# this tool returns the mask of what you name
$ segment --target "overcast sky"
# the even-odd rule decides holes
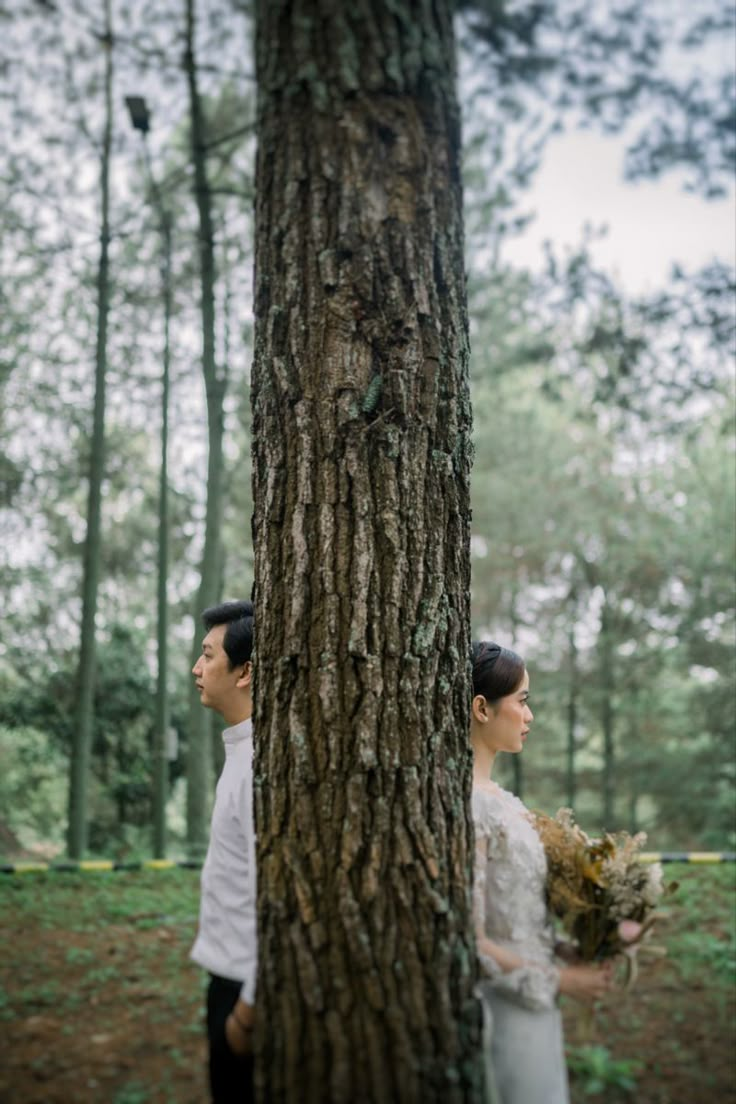
[[[623,179],[624,147],[623,138],[602,136],[590,131],[573,131],[550,138],[542,164],[529,191],[524,195],[523,209],[535,211],[536,217],[519,238],[506,246],[506,259],[535,269],[541,262],[543,241],[550,240],[558,250],[579,245],[586,221],[596,228],[608,226],[607,236],[593,246],[593,255],[606,270],[618,275],[624,288],[632,294],[658,289],[666,282],[672,263],[677,261],[690,270],[716,259],[736,265],[736,204],[733,190],[727,199],[710,202],[683,190],[683,173],[671,172],[656,180],[631,183]]]

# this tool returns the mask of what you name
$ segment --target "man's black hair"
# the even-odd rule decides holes
[[[229,665],[231,670],[250,661],[253,647],[254,612],[253,603],[249,601],[231,601],[206,609],[201,616],[207,632],[217,625],[227,625],[222,645],[228,657]]]

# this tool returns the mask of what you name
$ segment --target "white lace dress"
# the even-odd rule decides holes
[[[492,957],[480,955],[482,978],[478,989],[489,1025],[491,1069],[495,1088],[489,1097],[500,1104],[568,1104],[569,1099],[560,1014],[556,1003],[560,975],[554,964],[554,935],[545,904],[546,859],[541,841],[521,800],[497,786],[492,789],[473,787],[472,805],[476,842],[474,889],[474,909],[476,925],[490,940],[516,953],[526,965],[505,973]]]

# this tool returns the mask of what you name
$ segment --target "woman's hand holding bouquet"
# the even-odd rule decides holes
[[[614,978],[614,970],[612,960],[601,964],[576,963],[564,966],[560,971],[560,993],[572,997],[581,1002],[592,1003],[602,999],[609,993],[613,986]]]
[[[575,822],[571,810],[561,809],[554,818],[535,813],[535,825],[545,848],[548,870],[546,891],[550,911],[561,919],[564,929],[574,942],[581,970],[590,970],[590,964],[608,962],[608,971],[599,973],[598,988],[603,992],[612,985],[613,958],[624,956],[626,967],[625,988],[630,987],[636,976],[636,953],[649,933],[656,916],[654,910],[664,892],[661,864],[642,864],[638,854],[646,838],[642,832],[632,837],[627,833],[605,834],[599,839],[589,837]],[[572,992],[578,982],[591,993],[596,987],[596,982],[588,977],[564,976],[577,967],[569,966],[561,970],[561,992]]]

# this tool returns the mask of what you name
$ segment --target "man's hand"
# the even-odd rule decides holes
[[[235,1055],[244,1056],[251,1054],[253,1049],[253,1032],[255,1021],[255,1008],[239,998],[228,1016],[225,1025],[225,1034],[228,1045]]]

